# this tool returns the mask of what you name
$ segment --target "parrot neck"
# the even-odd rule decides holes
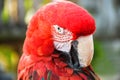
[[[90,65],[86,67],[82,67],[79,63],[78,57],[77,56],[77,52],[75,48],[74,47],[73,45],[70,52],[71,53],[61,52],[63,51],[54,50],[54,54],[58,54],[60,56],[58,57],[60,60],[61,61],[67,64],[68,65],[63,66],[63,69],[65,67],[70,68],[73,72],[70,74],[75,73],[83,73],[83,74],[88,76],[90,79],[91,80],[99,80],[99,77],[95,74]],[[61,66],[61,64],[57,65],[60,66]]]
[[[63,62],[64,62],[68,65],[67,66],[71,68],[75,71],[79,71],[81,67],[79,63],[78,55],[77,54],[77,50],[73,47],[75,46],[72,46],[70,52],[69,53],[60,51],[58,50],[54,50],[54,54],[56,54],[56,53],[60,55],[59,57],[62,58]]]

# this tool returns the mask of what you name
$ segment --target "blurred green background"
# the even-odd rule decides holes
[[[95,70],[102,80],[120,80],[120,67],[119,69],[120,63],[120,0],[75,0],[70,0],[81,6],[82,6],[85,8],[92,14],[96,21],[97,30],[94,36],[95,53],[94,58],[92,62],[92,64]],[[37,11],[37,9],[49,2],[53,1],[55,0],[0,0],[0,80],[16,80],[17,72],[17,67],[18,61],[22,53],[22,46],[24,41],[26,29],[27,29],[27,23],[28,25],[30,19],[35,12]]]

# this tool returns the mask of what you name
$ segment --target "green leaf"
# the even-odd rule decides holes
[[[9,20],[9,14],[7,6],[4,6],[1,16],[2,16],[2,20],[4,24],[7,24]]]
[[[16,67],[18,62],[19,56],[18,58],[17,52],[15,52],[13,48],[11,46],[5,45],[0,45],[0,63],[5,69],[7,71],[15,72],[16,71]]]

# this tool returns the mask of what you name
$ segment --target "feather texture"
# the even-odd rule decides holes
[[[95,26],[95,22],[93,18],[86,10],[79,6],[71,2],[67,1],[59,1],[61,2],[56,2],[50,3],[43,7],[38,10],[32,18],[28,26],[27,33],[26,31],[26,36],[23,48],[23,53],[19,62],[18,69],[18,80],[99,80],[99,79],[96,75],[91,68],[91,66],[83,67],[85,68],[80,67],[80,66],[77,61],[79,59],[75,59],[76,57],[76,52],[72,52],[73,57],[71,57],[67,54],[67,53],[59,51],[56,50],[53,44],[53,38],[51,30],[51,26],[56,25],[58,25],[65,29],[66,29],[72,32],[73,40],[74,40],[80,36],[84,36],[88,35],[93,34],[96,28]],[[72,62],[71,59],[71,58],[72,58]]]
[[[25,59],[30,58],[31,58],[32,63],[31,61],[29,65],[22,65],[24,66],[23,68],[19,68],[18,71],[19,71],[18,74],[19,74],[18,76],[18,80],[99,80],[99,79],[95,73],[93,71],[91,67],[91,66],[86,67],[84,68],[80,68],[76,70],[70,66],[68,64],[69,61],[67,61],[67,56],[68,58],[67,54],[66,56],[62,54],[62,52],[57,51],[57,53],[54,53],[51,57],[51,59],[49,56],[49,59],[43,60],[46,58],[39,57],[39,60],[35,61],[36,60],[32,59],[32,57],[28,57],[20,61],[26,63],[27,63]],[[25,57],[24,55],[23,57]],[[36,58],[38,58],[37,56]]]

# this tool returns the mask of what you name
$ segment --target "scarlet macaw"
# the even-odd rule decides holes
[[[72,2],[68,1],[56,1],[58,2],[53,2],[46,5],[41,8],[35,13],[30,22],[26,33],[26,37],[23,48],[23,53],[19,62],[18,69],[18,80],[99,80],[98,76],[95,74],[90,65],[93,55],[94,48],[93,47],[93,34],[96,28],[95,26],[95,22],[93,18],[86,10]]]

